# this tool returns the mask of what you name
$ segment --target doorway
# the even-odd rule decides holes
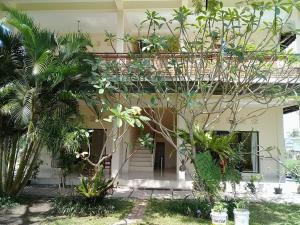
[[[165,143],[163,142],[156,142],[155,156],[154,169],[156,171],[163,171],[165,168]]]

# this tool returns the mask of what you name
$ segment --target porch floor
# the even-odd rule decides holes
[[[147,172],[143,171],[130,171],[127,173],[125,173],[121,174],[120,178],[123,179],[131,180],[132,179],[145,179],[164,180],[177,180],[177,176],[176,171],[175,169],[166,169],[162,172],[158,171]]]
[[[148,188],[171,189],[192,189],[192,180],[187,174],[185,181],[181,181],[177,180],[177,176],[176,171],[175,169],[166,169],[162,172],[158,171],[147,172],[137,171],[129,171],[131,172],[121,174],[118,180],[120,185],[135,188],[143,188],[147,189]]]

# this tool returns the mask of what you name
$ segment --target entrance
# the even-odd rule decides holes
[[[154,170],[156,171],[160,171],[162,172],[165,168],[165,143],[163,142],[157,142],[156,145],[155,153],[155,157]]]

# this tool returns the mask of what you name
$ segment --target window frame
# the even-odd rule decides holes
[[[256,133],[257,135],[257,146],[256,153],[257,151],[256,159],[257,167],[257,171],[253,170],[253,171],[246,170],[241,171],[241,173],[246,174],[259,174],[260,172],[260,159],[259,155],[260,151],[259,152],[260,147],[259,146],[260,140],[259,135],[260,135],[259,131],[255,130],[239,130],[234,132],[235,133],[251,133],[252,136],[252,133]],[[225,130],[214,130],[211,132],[215,132],[216,135],[224,135],[229,134],[229,131]],[[250,153],[249,153],[250,155],[252,154]]]

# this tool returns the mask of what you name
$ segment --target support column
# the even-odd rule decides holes
[[[112,177],[116,177],[118,174],[120,168],[121,160],[121,152],[122,148],[121,141],[119,138],[119,134],[117,124],[116,126],[116,122],[113,122],[112,131],[112,137],[113,141],[112,148],[112,154],[111,171],[111,175]],[[120,132],[120,129],[119,130]]]
[[[277,156],[276,156],[282,163],[285,159],[285,154],[283,153],[287,152],[285,150],[284,131],[283,110],[280,108],[276,110],[277,124],[277,144],[278,148],[280,151],[280,153],[276,153],[279,155]],[[279,182],[285,182],[285,169],[279,164],[277,164],[277,169],[279,178]]]
[[[117,14],[117,21],[118,25],[117,30],[117,39],[118,37],[116,44],[116,49],[117,53],[123,53],[124,51],[124,41],[119,39],[122,38],[123,38],[125,33],[125,28],[124,15],[124,11],[118,11]]]
[[[300,29],[300,12],[297,10],[296,9],[293,13],[294,23],[295,21],[295,27],[296,29]],[[295,43],[295,47],[294,51],[296,54],[300,54],[300,37],[299,33],[296,37]]]
[[[181,164],[180,150],[179,152],[177,149],[176,154],[176,161],[177,159],[176,168],[176,176],[178,181],[179,179],[179,168]],[[182,120],[178,114],[177,117],[177,129],[182,129],[184,128],[182,122]],[[182,140],[178,138],[177,139],[177,146],[181,146],[182,142]]]

